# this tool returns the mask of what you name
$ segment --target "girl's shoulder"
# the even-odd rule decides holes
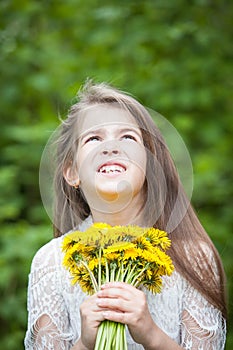
[[[63,253],[62,250],[62,242],[65,236],[72,232],[76,230],[84,231],[92,224],[92,220],[91,217],[89,217],[81,223],[78,227],[71,230],[65,234],[59,237],[51,239],[51,240],[40,248],[36,253],[32,261],[31,270],[45,267],[47,268],[51,267],[60,269],[62,266]]]
[[[31,266],[31,270],[36,269],[41,269],[45,267],[55,267],[60,265],[62,257],[62,251],[61,247],[63,238],[63,236],[56,238],[54,238],[40,248],[36,253],[33,258]]]

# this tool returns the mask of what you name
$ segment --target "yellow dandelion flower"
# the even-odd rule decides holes
[[[62,251],[66,251],[67,250],[71,247],[77,242],[79,241],[79,238],[77,232],[74,232],[70,234],[65,236],[62,242]]]
[[[84,292],[89,294],[93,294],[94,292],[94,290],[92,282],[89,274],[85,268],[81,269],[80,267],[80,270],[73,275],[72,283],[74,286],[77,282],[78,283]]]
[[[134,247],[132,247],[127,249],[126,249],[124,253],[123,260],[124,261],[132,260],[136,260],[141,254],[141,250],[138,249]]]
[[[153,249],[153,247],[149,240],[147,240],[147,238],[143,235],[144,236],[140,236],[135,240],[135,244],[136,244],[138,248],[149,250]]]
[[[146,269],[145,273],[146,279],[151,280],[153,273],[151,269],[149,268],[147,269]]]
[[[154,229],[152,228],[150,228],[144,235],[149,242],[153,245],[157,245],[159,241]]]
[[[93,258],[88,260],[87,265],[90,270],[93,271],[96,269],[98,269],[100,265],[105,266],[105,260],[102,256],[101,258],[99,257],[95,258]]]
[[[116,260],[120,258],[120,254],[115,252],[106,252],[105,251],[104,256],[107,260],[108,262]]]
[[[144,250],[141,251],[141,256],[146,262],[153,263],[157,263],[159,264],[161,262],[157,255],[150,251]]]
[[[146,280],[143,284],[150,292],[154,294],[159,293],[161,292],[162,286],[162,278],[159,276],[153,274],[150,279]]]
[[[85,232],[83,232],[80,238],[80,242],[86,245],[95,246],[97,246],[99,243],[100,237],[101,239],[101,234],[100,230],[91,226],[92,227],[88,228]]]
[[[133,248],[136,246],[132,243],[128,242],[119,242],[115,243],[116,244],[110,246],[105,249],[104,250],[104,254],[106,254],[114,252],[121,252],[131,248]]]
[[[84,244],[80,244],[79,249],[79,253],[84,257],[82,258],[89,259],[92,257],[96,256],[97,252],[97,249],[95,247],[91,246],[85,246]]]
[[[77,259],[77,257],[80,257],[81,259],[83,251],[85,248],[85,246],[83,244],[79,243],[75,243],[69,251],[69,253],[72,257],[73,255],[73,258]]]
[[[79,266],[75,263],[74,262],[71,266],[70,264],[69,271],[71,275],[71,276],[75,276],[78,272],[79,270],[77,269],[81,266]]]
[[[72,256],[69,255],[71,254],[65,254],[64,258],[63,259],[63,266],[68,269],[75,264]]]
[[[135,225],[128,225],[126,228],[126,232],[130,235],[132,235],[134,237],[142,236],[145,232],[145,228],[140,227]]]
[[[83,236],[82,242],[84,242],[89,245],[94,245],[98,247],[101,247],[105,245],[106,241],[110,240],[109,239],[109,231],[111,228],[111,226],[107,224],[97,222],[99,223],[95,223],[90,227],[86,230]]]
[[[170,248],[171,244],[171,240],[167,237],[162,237],[161,236],[160,241],[158,245],[164,250],[166,250]]]
[[[94,292],[93,286],[90,280],[86,279],[88,280],[82,279],[79,284],[80,284],[81,289],[82,287],[83,292],[89,294],[89,295],[93,295],[95,291]]]
[[[74,279],[78,282],[84,277],[86,276],[87,272],[87,271],[83,265],[79,265],[79,266],[76,265],[72,270],[71,274],[73,278]]]
[[[69,265],[73,263],[74,263],[73,253],[77,252],[76,251],[76,249],[74,249],[74,251],[72,246],[66,253],[64,256],[63,261],[63,266],[66,266],[64,267],[69,268]]]
[[[91,271],[95,271],[93,270],[99,266],[99,259],[97,258],[93,259],[91,259],[88,263],[88,267],[89,267]]]
[[[71,248],[67,250],[64,256],[63,261],[63,266],[67,268],[68,269],[72,264],[77,263],[83,259],[87,256],[87,253],[88,247],[86,247],[82,244],[78,243],[75,243]]]
[[[166,275],[170,276],[174,271],[174,265],[171,263],[167,262],[163,265],[165,266],[160,266],[159,271],[160,275]]]
[[[160,248],[155,247],[154,249],[154,253],[156,257],[157,261],[157,262],[161,267],[161,272],[163,268],[164,273],[163,274],[171,275],[171,274],[174,270],[174,266],[172,262],[172,259],[164,252],[159,249]]]
[[[166,250],[167,249],[171,246],[171,242],[169,238],[168,237],[166,232],[158,229],[152,228],[150,228],[145,234],[146,239],[154,246],[158,246],[159,245],[162,249]]]
[[[99,229],[103,229],[107,228],[108,229],[112,227],[111,225],[105,223],[99,222],[97,222],[93,224],[92,227]]]

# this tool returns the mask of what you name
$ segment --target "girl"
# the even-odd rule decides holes
[[[73,105],[67,119],[62,123],[60,136],[57,142],[57,165],[54,182],[55,188],[54,239],[39,250],[33,259],[28,287],[28,309],[29,313],[28,328],[25,340],[25,349],[93,350],[98,327],[102,321],[106,319],[126,324],[128,349],[167,350],[189,349],[196,350],[219,350],[224,349],[226,330],[225,278],[220,258],[213,244],[200,223],[183,190],[176,170],[166,145],[158,129],[146,109],[132,97],[105,84],[95,84],[87,83],[79,94],[79,101]],[[117,282],[105,284],[96,295],[87,298],[78,285],[71,286],[69,272],[62,267],[61,243],[65,233],[77,229],[85,231],[93,222],[105,222],[111,225],[136,224],[142,226],[152,226],[168,231],[172,244],[169,253],[175,266],[175,272],[169,277],[163,277],[163,288],[161,294],[153,295],[146,290],[140,290],[124,283]]]

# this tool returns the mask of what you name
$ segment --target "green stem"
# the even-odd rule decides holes
[[[138,273],[136,272],[135,274],[135,270],[137,266],[136,264],[135,264],[127,276],[125,280],[126,283],[130,283],[131,279]]]
[[[93,286],[95,292],[96,292],[100,289],[98,289],[98,285],[93,273],[88,266],[86,262],[82,260],[81,262],[87,270],[90,276]]]
[[[107,339],[107,344],[105,349],[107,350],[111,350],[112,348],[113,343],[115,338],[116,338],[116,333],[117,323],[116,323],[112,321],[107,321],[107,325],[108,325],[105,335],[105,336]]]
[[[102,251],[102,249],[100,246],[99,250],[98,265],[98,290],[102,289],[101,288],[101,271],[102,273],[101,268],[101,259],[102,253],[101,255]]]
[[[106,282],[107,282],[111,281],[109,279],[109,268],[108,264],[107,259],[105,259],[105,263],[106,273]]]
[[[128,264],[126,268],[123,272],[122,279],[122,281],[126,282],[127,277],[126,277],[128,273],[130,270],[131,264],[129,264],[129,266]],[[124,267],[123,263],[122,262],[122,267]]]
[[[103,335],[105,330],[105,321],[103,321],[100,325],[98,329],[96,340],[95,346],[94,350],[104,350],[105,348],[106,339]]]
[[[111,269],[110,277],[110,281],[113,282],[115,281],[115,272],[116,268],[114,267],[115,268]]]
[[[123,282],[124,274],[124,267],[122,262],[121,261],[120,272],[121,270],[120,275],[120,281]]]
[[[125,325],[120,323],[112,322],[114,321],[105,320],[99,325],[96,341],[94,350],[127,350],[127,345],[125,333]]]
[[[115,281],[120,281],[121,272],[121,268],[118,268]]]
[[[147,265],[145,268],[140,271],[141,272],[134,276],[134,277],[130,284],[136,287],[138,287],[138,286],[140,283],[140,278],[147,269]]]
[[[115,339],[116,341],[115,345],[115,349],[126,350],[127,350],[127,346],[125,330],[125,325],[121,323],[117,323],[117,330]]]

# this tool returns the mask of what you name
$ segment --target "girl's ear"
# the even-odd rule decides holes
[[[63,171],[63,175],[67,183],[71,186],[77,188],[79,187],[80,181],[79,177],[76,170],[75,172],[74,169],[72,167],[68,167]]]

